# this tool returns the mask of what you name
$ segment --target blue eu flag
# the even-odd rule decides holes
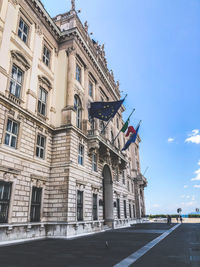
[[[122,104],[124,100],[123,98],[123,100],[111,102],[95,102],[91,103],[90,111],[89,111],[91,119],[92,118],[96,118],[100,119],[104,121],[108,121],[109,119],[114,117],[117,112]]]

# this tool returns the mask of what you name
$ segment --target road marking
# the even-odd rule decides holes
[[[112,267],[127,267],[131,265],[135,262],[141,257],[145,254],[151,249],[165,238],[178,227],[182,224],[178,224],[176,225],[170,229],[166,231],[161,235],[150,242],[143,247],[126,258],[117,264]]]

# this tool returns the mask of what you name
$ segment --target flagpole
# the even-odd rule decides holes
[[[113,118],[112,116],[108,121],[106,125],[104,127],[101,132],[101,135],[103,133],[110,122]],[[123,101],[124,102],[125,98],[126,100],[127,95],[128,94],[126,94]]]
[[[119,135],[123,127],[122,127],[119,131],[117,135],[114,139],[112,143],[113,145],[115,141]],[[134,108],[126,121],[128,121],[134,112],[135,110],[135,108]]]

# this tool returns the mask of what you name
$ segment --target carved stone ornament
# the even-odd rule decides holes
[[[39,35],[42,35],[43,31],[42,33],[41,25],[37,24],[35,26],[36,33]]]
[[[75,52],[75,48],[72,46],[73,47],[68,47],[66,51],[68,57],[74,50]]]
[[[85,21],[84,26],[85,31],[88,32],[88,23],[89,22]]]
[[[16,50],[12,50],[11,52],[11,56],[22,64],[26,69],[27,71],[30,67],[30,65],[28,61],[21,52],[20,52]]]
[[[41,83],[45,84],[48,88],[48,89],[52,89],[52,86],[49,80],[47,80],[49,79],[44,76],[40,76],[39,74],[38,78]]]
[[[15,6],[18,4],[19,4],[19,0],[9,0],[9,2]]]
[[[71,10],[75,11],[75,0],[71,0]]]

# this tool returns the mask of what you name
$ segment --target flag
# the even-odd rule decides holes
[[[129,117],[121,129],[121,132],[125,133],[126,129],[127,130],[129,122],[130,122],[130,121]]]
[[[136,132],[133,126],[129,126],[128,129],[127,134],[126,132],[126,137],[128,137],[130,133],[135,134],[136,134]]]
[[[121,106],[124,100],[123,98],[122,100],[111,102],[95,102],[91,103],[91,106],[89,111],[91,118],[95,118],[93,117],[100,119],[104,121],[108,121],[111,118],[113,118]]]
[[[127,148],[131,145],[130,144],[135,142],[137,137],[138,132],[140,125],[141,122],[140,122],[137,127],[136,129],[136,133],[133,133],[131,137],[129,139],[124,146],[122,150],[123,151],[127,149],[129,149]]]

